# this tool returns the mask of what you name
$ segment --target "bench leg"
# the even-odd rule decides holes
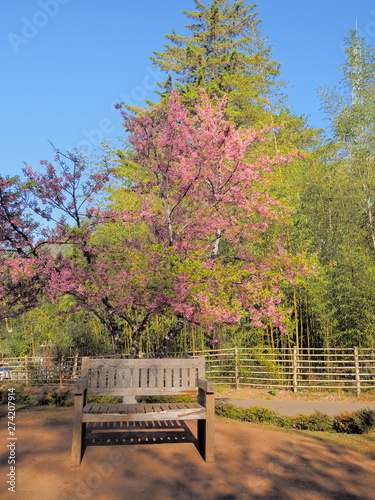
[[[198,448],[204,460],[208,463],[214,462],[214,424],[215,412],[214,393],[207,393],[200,389],[198,395],[198,403],[203,404],[206,409],[206,419],[202,419],[198,420],[197,424],[198,444]]]
[[[208,420],[198,420],[198,448],[204,460],[208,463],[214,462],[214,431],[213,427]]]
[[[72,451],[72,457],[71,455],[72,463],[72,467],[76,467],[80,466],[82,458],[85,433],[86,423],[78,422],[75,421],[73,427]]]
[[[86,423],[82,421],[83,406],[84,400],[83,395],[79,395],[75,397],[74,414],[73,425],[72,448],[72,454],[71,458],[73,467],[78,467],[81,463],[83,452],[84,443],[86,430]]]

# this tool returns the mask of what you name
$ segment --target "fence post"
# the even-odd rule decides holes
[[[298,350],[297,346],[294,346],[293,349],[293,392],[297,393],[298,379],[297,377],[298,373]]]
[[[239,389],[239,370],[238,361],[239,363],[238,356],[238,349],[237,345],[234,349],[234,353],[235,371],[235,388],[238,389]]]
[[[354,347],[354,354],[355,368],[356,388],[356,393],[357,397],[359,397],[361,393],[360,378],[359,359],[358,352],[358,348],[356,347]]]
[[[28,357],[26,354],[25,359],[25,382],[27,386],[29,382],[28,369]]]
[[[74,361],[72,375],[73,380],[75,380],[77,378],[78,368],[78,360],[79,354],[80,353],[76,352],[74,357]]]

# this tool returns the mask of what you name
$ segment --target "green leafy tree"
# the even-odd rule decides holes
[[[375,49],[359,38],[356,31],[351,31],[345,41],[346,60],[342,68],[343,76],[339,86],[333,90],[325,88],[320,91],[324,107],[331,120],[331,139],[321,152],[321,158],[310,172],[302,196],[305,220],[300,221],[305,230],[309,231],[310,248],[319,251],[320,264],[324,270],[326,285],[322,298],[332,313],[328,317],[333,327],[325,338],[325,344],[354,345],[369,345],[373,338],[372,332],[374,303],[375,225],[374,211],[375,191],[374,149],[375,141]]]

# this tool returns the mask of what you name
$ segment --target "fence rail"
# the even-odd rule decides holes
[[[217,349],[185,353],[183,355],[206,356],[206,375],[218,383],[233,385],[237,388],[247,386],[253,387],[288,388],[294,391],[310,388],[327,389],[354,388],[359,397],[361,390],[375,388],[375,349],[367,348],[306,349],[288,348],[281,349],[261,348],[235,348]],[[81,360],[78,356],[60,359],[43,357],[4,358],[0,362],[0,380],[18,380],[28,384],[68,383],[79,377]]]

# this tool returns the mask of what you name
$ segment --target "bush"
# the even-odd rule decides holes
[[[144,400],[145,403],[188,403],[195,402],[198,400],[197,399],[191,396],[172,396],[174,395],[167,396],[163,396],[159,395],[161,396],[148,396],[144,398],[140,397],[139,399]]]
[[[21,385],[12,384],[10,385],[3,385],[0,389],[0,404],[8,404],[8,388],[15,388],[15,403],[18,405],[22,405],[31,406],[36,404],[36,398],[30,393],[28,388],[21,384]]]
[[[257,406],[246,408],[242,408],[226,403],[218,403],[215,408],[216,414],[229,418],[231,418],[248,422],[261,423],[265,423],[287,428],[291,428],[291,418],[280,414],[277,411],[262,407],[257,407]]]
[[[371,430],[375,428],[375,410],[372,410],[368,408],[363,408],[354,413],[354,417],[362,433],[367,433],[371,431]]]
[[[104,404],[121,404],[123,400],[123,398],[122,397],[108,396],[89,396],[87,399],[88,404],[89,403]]]
[[[317,411],[310,415],[299,415],[294,417],[286,416],[268,408],[253,406],[255,407],[243,408],[226,403],[217,403],[215,406],[215,414],[229,418],[247,422],[264,423],[286,428],[293,428],[301,430],[320,431],[334,431],[343,433],[360,434],[369,432],[375,428],[375,410],[365,409],[358,410],[357,412],[344,412],[337,416],[332,417],[327,414]]]
[[[367,433],[375,428],[375,410],[371,410],[367,408],[359,410],[355,412],[343,412],[337,416],[334,417],[333,427],[336,432],[344,433],[359,434]]]
[[[73,406],[73,398],[71,392],[68,390],[55,390],[51,392],[45,392],[43,396],[39,401],[39,405],[47,405],[60,407],[69,406]]]
[[[215,406],[215,412],[219,415],[228,418],[240,420],[243,420],[244,413],[244,409],[230,404],[228,403],[217,403]]]
[[[293,428],[304,430],[319,431],[325,431],[332,430],[333,426],[333,417],[319,411],[315,411],[312,415],[300,415],[293,417],[292,422]]]

